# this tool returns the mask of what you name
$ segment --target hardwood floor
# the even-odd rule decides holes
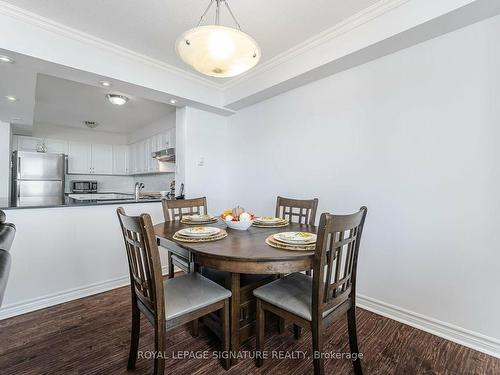
[[[138,359],[136,371],[126,372],[130,327],[130,294],[128,286],[119,289],[5,320],[0,321],[0,375],[47,374],[151,374],[153,363],[152,359]],[[395,375],[408,374],[500,374],[500,360],[358,308],[358,333],[360,348],[364,355],[362,362],[365,374]],[[198,375],[205,374],[290,374],[299,375],[312,373],[312,359],[267,359],[261,369],[256,369],[253,359],[242,359],[226,373],[216,359],[199,359],[185,360],[169,358],[166,362],[166,374]],[[167,355],[187,350],[196,351],[208,351],[219,350],[218,340],[201,325],[199,338],[193,338],[186,326],[167,333]],[[266,334],[265,349],[279,351],[311,351],[311,332],[304,331],[301,340],[293,340],[292,326],[281,335],[274,330]],[[328,329],[326,350],[339,353],[348,352],[346,320],[341,320]],[[331,359],[326,361],[325,368],[328,374],[354,374],[349,359]],[[142,318],[141,327],[140,351],[148,351],[153,349],[153,328]],[[241,347],[249,356],[256,342],[252,340]]]

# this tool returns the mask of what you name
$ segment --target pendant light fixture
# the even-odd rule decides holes
[[[206,75],[216,77],[232,77],[240,74],[250,69],[256,65],[260,59],[261,55],[260,49],[256,41],[250,36],[242,31],[226,0],[211,0],[207,8],[201,17],[197,26],[187,31],[180,36],[176,43],[176,50],[181,59],[199,72]],[[235,28],[220,25],[220,13],[222,4],[224,4],[237,27]],[[215,24],[207,25],[202,25],[203,20],[215,2],[216,7]]]

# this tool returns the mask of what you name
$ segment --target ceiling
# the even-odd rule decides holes
[[[7,2],[80,31],[188,71],[194,71],[179,60],[175,51],[175,41],[182,32],[195,26],[210,0],[153,0],[145,2],[134,0],[78,1],[44,0],[7,0]],[[352,16],[377,2],[379,0],[316,0],[312,1],[298,0],[227,0],[243,30],[253,36],[262,48],[262,63],[286,51],[300,43]],[[224,8],[222,14],[222,24],[231,25],[231,19]],[[225,79],[209,77],[221,83]]]
[[[95,130],[120,133],[128,133],[149,124],[174,111],[175,107],[165,104],[124,94],[129,97],[129,101],[123,106],[112,105],[105,96],[110,93],[123,94],[123,93],[107,88],[88,85],[43,74],[38,74],[35,99],[34,123],[44,123],[80,128],[84,128],[83,121],[96,121],[100,124]]]

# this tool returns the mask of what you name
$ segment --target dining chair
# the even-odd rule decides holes
[[[278,196],[276,204],[276,211],[275,216],[281,218],[286,219],[290,222],[295,222],[301,224],[315,225],[316,215],[319,199],[317,198],[306,200],[297,199]],[[279,332],[283,333],[285,329],[285,319],[280,318],[279,321]],[[301,335],[300,327],[294,325],[294,331],[297,338]],[[311,270],[306,270],[306,275],[311,275]]]
[[[222,351],[228,353],[230,348],[229,327],[229,300],[231,292],[212,281],[197,273],[190,273],[176,278],[163,280],[158,248],[151,218],[147,213],[135,217],[126,215],[123,207],[118,207],[117,213],[122,230],[128,260],[131,286],[132,312],[132,322],[131,341],[127,369],[131,370],[135,368],[140,332],[140,314],[142,313],[154,327],[155,333],[155,353],[164,353],[166,348],[165,335],[167,331],[175,328],[213,312],[219,311],[221,316],[222,334],[221,333]],[[163,355],[155,355],[153,375],[163,375],[165,366]],[[229,359],[222,359],[223,368],[228,369],[230,365]]]
[[[174,200],[164,199],[162,201],[162,205],[165,221],[170,221],[181,220],[183,216],[197,214],[207,214],[207,201],[206,197],[202,197],[198,198]],[[177,255],[167,249],[168,269],[168,278],[174,278],[174,266],[178,267],[182,270],[187,273],[191,272],[193,266],[188,253],[180,251]]]
[[[276,216],[287,220],[291,222],[302,224],[314,225],[315,224],[317,208],[319,202],[317,198],[306,200],[295,199],[278,196],[276,206]],[[307,269],[306,274],[311,275],[311,271]]]
[[[357,265],[360,242],[367,211],[367,207],[362,207],[357,213],[346,215],[335,215],[323,213],[320,218],[319,228],[313,263],[313,277],[300,273],[290,274],[253,291],[257,299],[257,332],[256,351],[262,352],[264,345],[264,313],[268,311],[281,317],[291,320],[295,325],[312,330],[312,339],[314,370],[314,374],[324,374],[324,365],[322,356],[324,343],[323,334],[326,328],[346,313],[347,317],[350,349],[353,356],[353,365],[356,375],[362,375],[357,338],[355,308],[356,310],[356,289]],[[263,363],[262,357],[256,355],[259,368]]]
[[[278,196],[276,206],[276,216],[281,218],[286,219],[291,222],[295,222],[301,224],[314,225],[316,218],[316,213],[318,205],[318,199],[316,198],[309,200],[304,200],[288,198]]]
[[[0,209],[0,306],[1,306],[4,294],[7,284],[8,277],[10,272],[11,262],[10,248],[11,248],[15,235],[16,229],[13,223],[6,223],[6,216],[4,212]]]

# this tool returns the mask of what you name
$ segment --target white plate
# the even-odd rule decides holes
[[[189,216],[185,216],[184,218],[188,220],[196,222],[198,221],[202,222],[203,221],[209,221],[214,219],[214,216],[210,215],[193,215]]]
[[[190,228],[186,228],[179,231],[179,234],[190,237],[202,237],[211,236],[217,234],[221,231],[219,228],[211,227],[192,227]]]
[[[274,224],[285,221],[281,218],[271,217],[260,217],[255,219],[255,222],[259,223],[268,224]]]
[[[281,242],[292,244],[310,244],[315,243],[317,238],[316,234],[311,233],[307,232],[281,232],[283,233],[278,233],[273,236],[274,239]]]

